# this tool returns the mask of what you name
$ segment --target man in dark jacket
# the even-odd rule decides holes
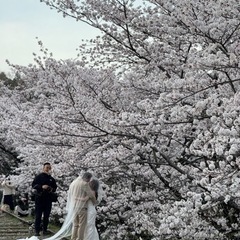
[[[45,236],[48,232],[47,227],[48,229],[49,219],[50,214],[52,207],[52,202],[51,193],[56,191],[57,186],[56,183],[55,179],[50,175],[51,169],[51,164],[47,162],[43,164],[43,169],[42,173],[41,173],[35,177],[32,183],[32,188],[36,191],[35,198],[35,236],[40,236],[42,214],[43,216],[43,220],[42,227],[43,233]]]

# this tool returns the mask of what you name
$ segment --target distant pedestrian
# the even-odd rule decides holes
[[[4,178],[3,182],[0,183],[0,187],[3,191],[3,199],[2,204],[4,205],[8,205],[11,211],[14,211],[14,200],[15,190],[15,186],[11,181],[10,177],[9,177],[5,179]]]

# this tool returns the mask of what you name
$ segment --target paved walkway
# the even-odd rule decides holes
[[[29,225],[6,213],[1,213],[0,211],[0,240],[15,240],[19,238],[22,238],[29,237]]]
[[[33,236],[34,232],[32,228],[32,221],[26,220],[28,219],[23,217],[19,217],[16,215],[11,213],[3,212],[0,209],[0,240],[15,240],[29,237]],[[55,233],[50,229],[48,230],[52,233],[48,236],[44,236],[42,235],[37,238],[41,239],[49,237]],[[64,238],[62,239],[69,240],[68,238]]]

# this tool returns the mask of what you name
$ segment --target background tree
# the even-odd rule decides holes
[[[44,160],[55,162],[55,172],[62,190],[61,208],[63,209],[67,186],[71,180],[83,170],[90,169],[102,180],[107,194],[104,204],[98,209],[102,239],[205,239],[231,239],[238,226],[239,218],[238,195],[239,181],[239,135],[240,131],[239,102],[239,35],[240,31],[239,4],[237,0],[221,1],[188,0],[178,1],[155,0],[139,2],[119,0],[105,1],[57,1],[43,0],[46,4],[68,16],[84,22],[102,31],[102,36],[92,40],[93,48],[86,44],[79,47],[80,61],[55,61],[39,41],[44,57],[36,56],[37,66],[24,67],[14,66],[20,72],[25,90],[11,90],[11,99],[6,99],[3,109],[9,118],[8,127],[13,142],[21,154],[22,163],[17,170],[20,174],[19,178],[31,179]],[[58,214],[64,213],[56,208]]]
[[[1,111],[0,118],[1,123],[0,132],[0,174],[7,175],[11,174],[15,167],[17,166],[18,162],[17,153],[13,147],[12,146],[11,142],[8,141],[8,137],[6,135],[7,128],[8,124],[5,125],[4,122],[8,119],[3,119],[8,115],[6,115],[2,112]],[[2,89],[6,89],[13,88],[20,84],[19,74],[17,72],[14,78],[12,79],[9,77],[3,72],[1,72],[0,75],[0,84],[2,87]],[[4,91],[0,91],[0,94],[3,96],[7,93],[3,90]]]

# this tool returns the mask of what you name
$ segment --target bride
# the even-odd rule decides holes
[[[99,240],[99,236],[96,227],[95,223],[96,217],[97,212],[96,211],[95,205],[92,200],[87,197],[82,197],[80,189],[77,187],[80,181],[84,181],[82,177],[79,177],[71,183],[70,188],[68,192],[68,196],[66,210],[67,208],[67,214],[60,230],[52,236],[47,238],[42,238],[45,240],[60,240],[63,238],[71,236],[72,232],[73,222],[77,214],[81,208],[83,201],[86,201],[87,207],[87,223],[84,234],[84,240]],[[101,186],[96,178],[92,178],[89,183],[89,185],[95,196],[97,204],[102,200],[103,195],[103,191]],[[17,240],[39,240],[38,236],[31,236],[33,237],[22,239]]]
[[[95,223],[97,214],[95,206],[91,200],[89,200],[88,203],[87,222],[87,224],[84,235],[84,240],[99,240],[99,236],[97,231]],[[90,187],[94,192],[97,202],[98,204],[99,196],[99,181],[96,179],[92,179],[89,183]]]

